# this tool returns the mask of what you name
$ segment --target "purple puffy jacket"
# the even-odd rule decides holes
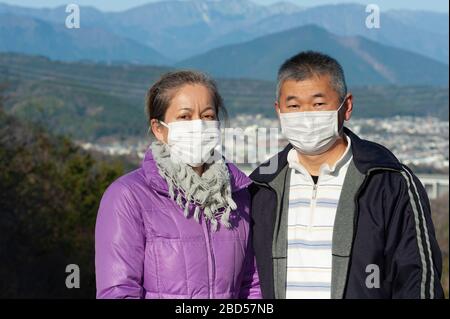
[[[247,187],[252,181],[232,164],[228,164],[233,195],[238,208],[230,217],[233,228],[229,229],[220,226],[217,232],[210,231],[210,224],[202,219],[198,223],[191,215],[186,219],[181,208],[169,197],[167,184],[158,172],[156,164],[149,148],[142,163],[142,167],[121,177],[109,186],[102,198],[97,218],[95,234],[95,255],[97,298],[261,298],[259,282],[249,231],[250,198]]]

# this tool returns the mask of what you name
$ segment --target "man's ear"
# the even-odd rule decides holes
[[[350,93],[348,93],[345,101],[344,104],[345,109],[344,118],[345,121],[349,121],[351,117],[353,109],[353,95]]]

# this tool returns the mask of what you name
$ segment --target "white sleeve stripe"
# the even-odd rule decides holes
[[[411,205],[413,210],[416,229],[416,234],[418,245],[420,257],[422,265],[422,275],[420,295],[420,299],[425,299],[425,293],[426,275],[427,267],[423,247],[421,235],[420,225],[418,213],[417,206],[414,200],[413,201],[414,197],[411,191],[411,185],[407,174],[402,171],[401,173],[404,177],[407,183],[408,187],[408,192],[410,200]]]
[[[411,175],[405,167],[405,171],[401,172],[406,181],[408,185],[408,191],[409,197],[414,214],[414,219],[416,226],[417,241],[419,248],[419,252],[423,270],[422,273],[422,278],[420,290],[420,295],[421,299],[425,299],[425,295],[427,272],[427,263],[425,258],[424,249],[422,241],[422,232],[420,228],[419,213],[418,206],[413,194],[412,191],[413,189],[418,199],[420,198],[417,188]],[[420,212],[421,218],[423,223],[426,242],[430,265],[430,298],[434,298],[434,274],[432,261],[431,254],[430,244],[428,235],[428,231],[422,205],[419,200]]]
[[[422,204],[420,200],[420,196],[413,178],[411,173],[406,169],[405,169],[410,178],[412,182],[413,187],[418,199],[419,205],[421,211],[421,215],[425,234],[427,249],[428,250],[429,262],[431,276],[430,277],[430,298],[433,299],[434,297],[434,266],[433,264],[431,248],[429,238],[428,229],[426,220],[425,215]]]

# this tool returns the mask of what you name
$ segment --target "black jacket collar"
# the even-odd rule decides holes
[[[399,170],[401,170],[401,165],[397,158],[385,147],[379,144],[369,141],[361,139],[348,128],[344,127],[344,132],[351,140],[351,144],[353,156],[353,160],[357,169],[363,174],[367,174],[370,169],[377,168]],[[278,160],[277,170],[271,174],[261,174],[258,167],[250,176],[251,179],[256,182],[265,183],[272,181],[287,164],[287,155],[291,148],[292,150],[292,145],[288,144],[283,150],[267,161],[260,165],[263,166],[267,165],[272,160]]]

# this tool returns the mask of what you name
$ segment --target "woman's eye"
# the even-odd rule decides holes
[[[209,120],[215,120],[215,116],[213,115],[204,115],[203,118]]]

